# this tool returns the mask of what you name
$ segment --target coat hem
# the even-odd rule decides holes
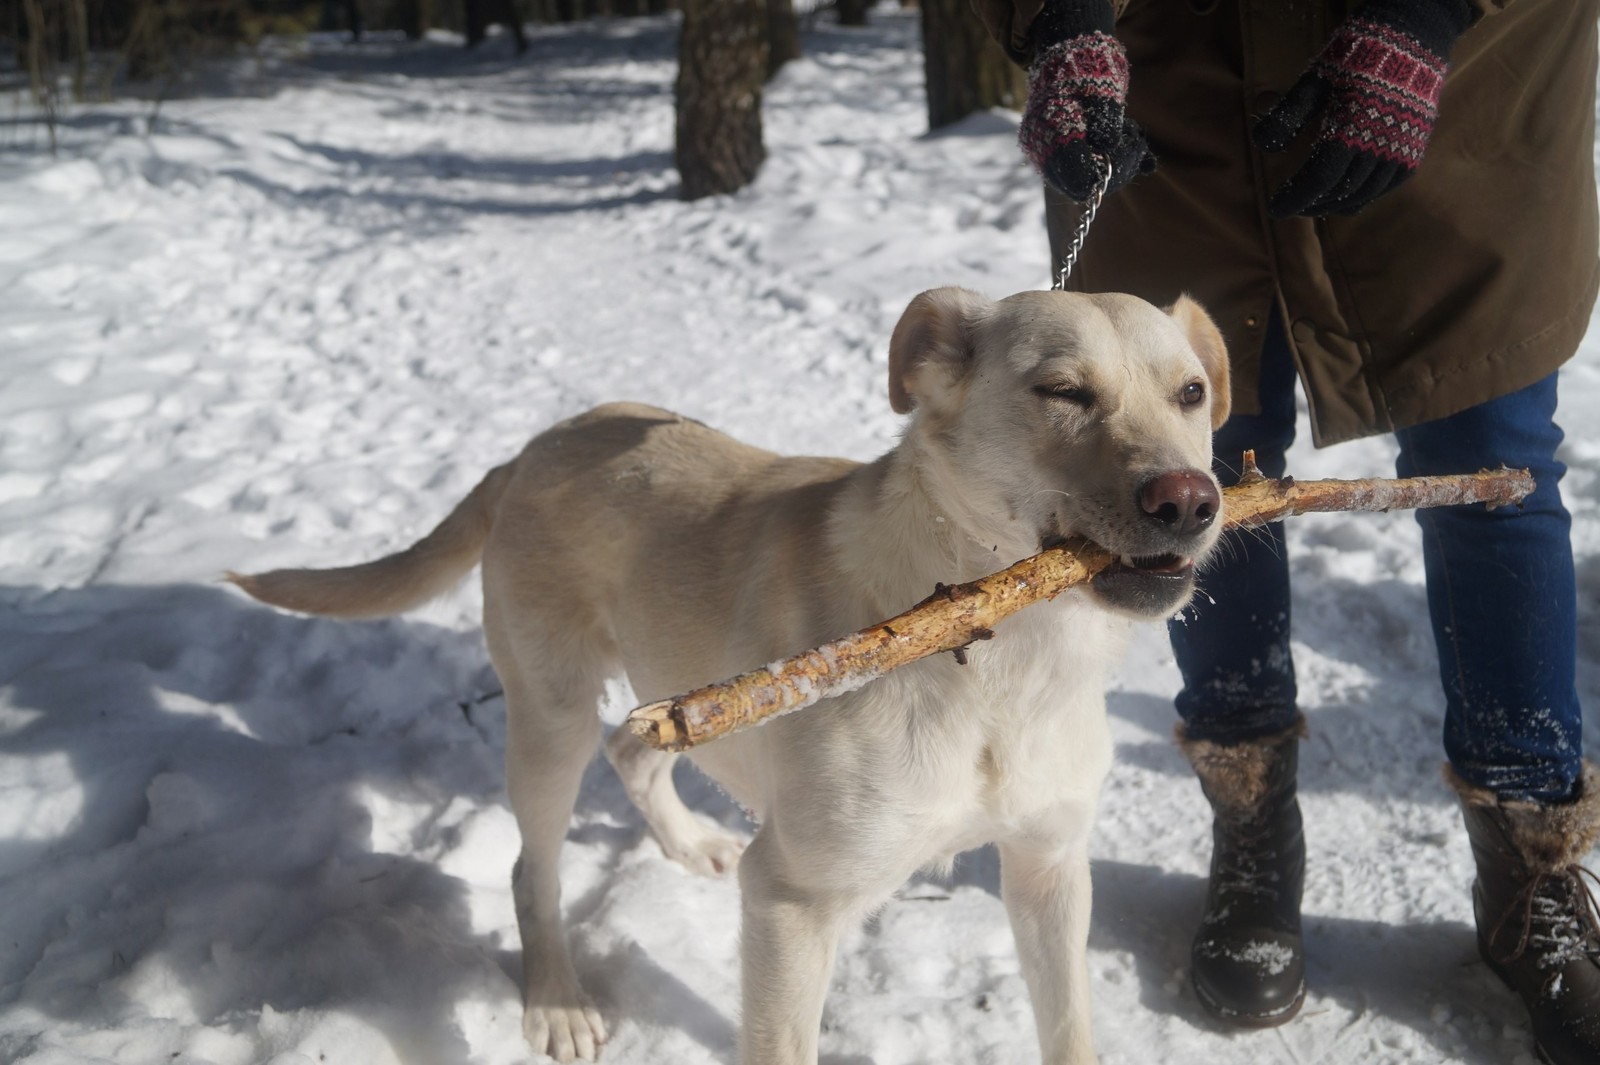
[[[1529,386],[1559,369],[1575,355],[1588,327],[1589,319],[1600,291],[1600,258],[1596,258],[1583,296],[1558,318],[1523,339],[1485,354],[1482,358],[1440,370],[1426,366],[1400,387],[1380,388],[1391,424],[1380,427],[1364,423],[1341,427],[1320,426],[1313,416],[1313,445],[1318,448],[1392,432],[1448,417],[1461,411]],[[1440,403],[1436,396],[1441,385],[1447,386],[1466,374],[1481,373],[1486,366],[1493,371],[1487,388]],[[1527,358],[1529,349],[1543,349],[1542,357]],[[1413,395],[1421,401],[1406,402]]]

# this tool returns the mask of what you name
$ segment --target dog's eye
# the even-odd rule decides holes
[[[1063,400],[1085,408],[1091,406],[1094,401],[1094,394],[1088,389],[1076,386],[1066,385],[1040,385],[1032,389],[1036,394],[1047,399]]]
[[[1189,382],[1180,393],[1180,402],[1185,406],[1195,406],[1204,400],[1206,394],[1204,386],[1198,382]]]

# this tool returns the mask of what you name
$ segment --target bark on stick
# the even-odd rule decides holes
[[[947,650],[962,660],[969,644],[992,637],[994,625],[1024,607],[1085,582],[1114,561],[1103,547],[1080,538],[1054,546],[989,576],[965,584],[937,586],[932,595],[896,617],[763,667],[691,692],[635,708],[625,723],[636,735],[658,750],[682,751],[777,716],[856,689],[895,668]],[[1504,469],[1470,474],[1391,479],[1296,481],[1264,478],[1255,467],[1253,452],[1246,452],[1242,481],[1223,491],[1223,527],[1254,527],[1294,515],[1314,512],[1381,511],[1469,504],[1515,505],[1535,489],[1529,471]]]

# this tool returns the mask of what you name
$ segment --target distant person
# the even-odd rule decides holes
[[[1264,473],[1281,476],[1295,428],[1295,381],[1305,392],[1317,446],[1384,432],[1396,434],[1400,475],[1468,472],[1503,464],[1531,469],[1539,487],[1520,508],[1420,510],[1428,601],[1444,686],[1446,775],[1460,801],[1478,873],[1473,895],[1480,954],[1526,1005],[1540,1052],[1557,1065],[1600,1064],[1600,927],[1579,864],[1600,834],[1600,772],[1582,757],[1582,722],[1575,682],[1575,581],[1567,512],[1561,501],[1556,372],[1584,337],[1599,280],[1595,154],[1596,0],[1370,0],[1366,3],[1218,0],[973,0],[994,36],[1031,75],[1020,143],[1045,177],[1051,247],[1058,260],[1107,163],[1110,191],[1069,283],[1074,290],[1131,292],[1165,305],[1187,290],[1212,312],[1231,345],[1235,413],[1214,438],[1218,477],[1236,480],[1241,451],[1252,447]],[[1296,793],[1297,743],[1308,727],[1298,711],[1291,645],[1289,570],[1282,531],[1276,525],[1225,550],[1184,621],[1169,628],[1182,679],[1179,739],[1212,806],[1214,843],[1206,909],[1191,952],[1196,998],[1216,1017],[1248,1027],[1279,1025],[1296,1014],[1305,994],[1300,908],[1305,852]]]
[[[528,46],[515,0],[464,0],[465,28],[465,42],[468,47],[474,47],[486,38],[488,25],[498,22],[503,25],[512,36],[516,54],[520,56],[526,52]]]
[[[323,0],[322,14],[319,28],[325,32],[332,32],[341,26],[340,9],[343,9],[343,25],[351,31],[352,41],[359,41],[364,30],[364,23],[358,0]]]

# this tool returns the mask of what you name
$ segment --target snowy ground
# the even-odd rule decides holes
[[[56,156],[26,123],[0,127],[0,1053],[17,1063],[522,1062],[508,869],[517,841],[502,792],[503,709],[480,642],[475,587],[394,622],[341,624],[274,613],[216,583],[222,569],[350,562],[407,544],[534,430],[604,399],[660,402],[775,450],[871,457],[896,439],[883,385],[888,332],[910,295],[954,282],[1001,296],[1047,279],[1040,196],[1002,117],[980,116],[938,137],[925,136],[914,21],[883,9],[869,31],[818,27],[766,100],[768,162],[756,186],[730,199],[686,205],[673,198],[670,22],[646,21],[541,29],[520,61],[498,40],[473,57],[446,41],[316,46],[241,75],[234,90],[152,108],[134,102],[73,110]],[[1313,730],[1302,769],[1312,866],[1306,901],[1312,990],[1303,1017],[1278,1031],[1235,1036],[1205,1023],[1184,972],[1209,844],[1197,789],[1170,740],[1175,673],[1160,629],[1143,630],[1110,705],[1119,749],[1097,834],[1092,969],[1099,1040],[1106,1063],[1532,1062],[1518,1007],[1474,958],[1468,898],[1470,855],[1438,773],[1441,711],[1411,518],[1365,515],[1293,523],[1301,684]],[[694,878],[664,858],[602,763],[584,788],[563,866],[579,968],[615,1031],[605,1059],[616,1064],[732,1062],[737,1014],[736,885]],[[829,1001],[822,1046],[829,1065],[1036,1061],[1035,1039],[989,852],[967,856],[950,884],[915,882],[845,945]],[[1600,338],[1565,373],[1564,406],[1583,607],[1581,686],[1600,699]],[[1293,458],[1298,476],[1386,474],[1393,452],[1381,439]],[[711,815],[736,824],[739,814],[687,771],[683,785]]]

